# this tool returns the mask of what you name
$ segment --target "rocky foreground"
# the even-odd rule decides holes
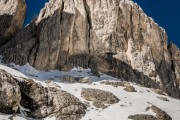
[[[172,43],[168,44],[168,38],[165,31],[160,27],[149,17],[145,14],[141,7],[130,0],[108,0],[104,1],[98,0],[50,0],[41,11],[36,19],[23,29],[12,37],[12,39],[6,39],[6,43],[0,46],[0,50],[3,55],[3,59],[5,63],[9,63],[13,62],[20,65],[28,63],[34,67],[41,70],[50,70],[54,69],[69,70],[75,66],[77,67],[90,68],[93,74],[99,76],[98,72],[101,72],[118,78],[127,81],[132,81],[147,87],[157,88],[163,90],[169,95],[175,98],[180,98],[180,91],[179,87],[180,81],[180,50]],[[17,16],[16,13],[23,16],[18,16],[18,18],[24,18],[22,11],[24,11],[25,5],[21,4],[24,0],[20,0],[11,6],[18,8],[13,12],[12,17],[14,20]],[[1,0],[0,5],[5,6],[9,6],[9,2],[14,0],[9,0],[6,2]],[[9,11],[3,7],[0,14],[12,14],[5,11]],[[23,19],[16,21],[23,23]],[[9,28],[13,27],[12,23]],[[21,5],[24,7],[17,7]],[[3,25],[8,23],[4,22]],[[0,30],[0,31],[4,31],[4,29]],[[20,26],[17,30],[21,28]]]
[[[100,77],[93,76],[93,75],[90,69],[75,68],[68,72],[55,70],[53,71],[39,71],[28,65],[23,66],[19,66],[12,64],[8,65],[8,66],[1,64],[0,76],[0,120],[8,119],[19,120],[33,119],[58,120],[104,120],[110,120],[108,119],[118,120],[179,120],[180,108],[180,100],[171,98],[164,92],[162,90],[156,89],[145,88],[137,84],[119,80],[110,76],[103,74],[100,75]],[[81,78],[81,81],[76,81],[72,82],[67,80],[67,75],[72,81],[72,79],[76,80]],[[7,72],[8,70],[11,74]],[[83,78],[85,80],[82,82]]]

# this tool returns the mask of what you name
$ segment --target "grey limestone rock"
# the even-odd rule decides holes
[[[25,0],[0,0],[0,46],[4,45],[6,43],[15,35],[22,29],[24,23],[26,12],[26,5]]]

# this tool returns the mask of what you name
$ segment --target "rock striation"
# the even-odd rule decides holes
[[[179,58],[180,50],[173,44],[168,45],[167,42],[168,38],[165,31],[154,22],[152,18],[148,17],[139,6],[130,0],[108,0],[104,1],[100,0],[50,0],[41,11],[37,19],[15,36],[11,41],[0,49],[5,49],[3,52],[4,62],[14,62],[21,65],[25,64],[28,62],[37,69],[46,70],[53,69],[68,70],[76,65],[85,68],[91,68],[92,72],[97,75],[98,71],[114,76],[126,81],[130,81],[138,83],[147,87],[158,88],[164,91],[169,95],[176,98],[180,98],[179,80],[180,69]]]
[[[22,29],[24,23],[26,12],[26,4],[24,0],[1,0],[0,3],[0,46],[1,46],[6,43],[16,34]]]

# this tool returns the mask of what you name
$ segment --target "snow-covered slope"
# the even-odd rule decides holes
[[[88,107],[86,115],[81,119],[84,120],[128,120],[128,116],[130,115],[139,114],[147,114],[156,116],[156,114],[151,110],[146,111],[146,108],[152,106],[150,105],[154,105],[165,111],[171,116],[173,120],[180,120],[180,100],[174,99],[170,97],[157,94],[151,90],[152,89],[142,87],[133,83],[129,83],[133,86],[134,86],[137,91],[138,92],[128,92],[124,90],[124,87],[114,87],[109,85],[101,84],[102,81],[110,80],[111,81],[117,81],[118,79],[112,77],[107,75],[102,74],[100,78],[91,75],[90,69],[75,68],[68,72],[58,71],[59,70],[47,71],[40,71],[35,69],[28,64],[24,66],[19,66],[12,64],[8,65],[8,66],[1,63],[0,65],[0,69],[6,70],[7,72],[11,73],[14,77],[19,78],[31,78],[35,80],[37,82],[42,83],[42,85],[46,85],[45,81],[50,80],[51,80],[60,86],[62,90],[64,90],[77,97],[81,101],[84,103],[89,102],[82,98],[81,95],[81,89],[84,88],[92,88],[107,91],[112,93],[121,100],[117,103],[112,105],[104,109],[94,107],[90,101],[90,106]],[[80,83],[72,83],[62,82],[61,80],[62,76],[66,76],[64,75],[69,75],[77,77],[88,77],[91,81],[91,83],[84,84]],[[22,120],[31,119],[29,118],[25,118],[22,113],[18,115],[14,116],[14,120]],[[0,120],[6,120],[13,115],[8,115],[0,113]],[[158,97],[165,97],[170,101],[164,101],[157,98]],[[49,120],[54,120],[56,119],[53,115],[45,119]]]

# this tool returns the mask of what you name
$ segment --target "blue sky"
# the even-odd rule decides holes
[[[173,41],[179,48],[180,46],[180,5],[180,0],[132,0],[138,3],[143,9],[147,15],[153,18],[158,24],[164,28],[165,28],[169,38],[169,41]],[[50,0],[26,0],[27,4],[27,15],[26,19],[25,24],[29,23],[34,17],[38,15],[41,8],[43,8],[44,4]]]

